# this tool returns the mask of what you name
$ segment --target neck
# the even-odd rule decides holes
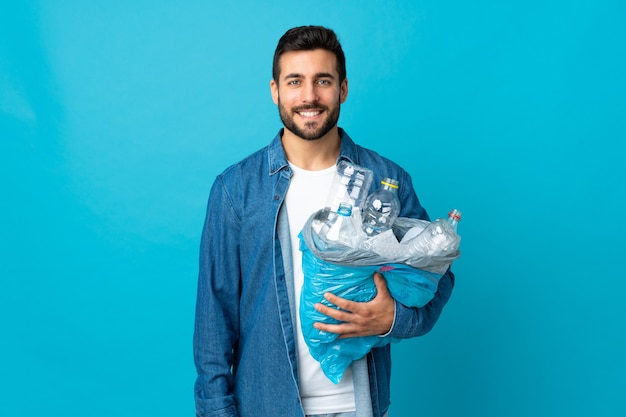
[[[297,136],[292,132],[285,128],[282,138],[282,142],[288,161],[300,168],[313,171],[325,169],[335,165],[340,152],[341,140],[338,129],[336,126],[320,139],[312,140],[303,139]]]

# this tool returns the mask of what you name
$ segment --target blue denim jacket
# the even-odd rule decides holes
[[[292,176],[281,142],[282,129],[269,145],[227,169],[217,177],[211,190],[201,243],[194,341],[194,357],[198,375],[195,385],[196,416],[250,417],[304,416],[299,394],[293,287],[287,220],[283,202]],[[374,170],[374,184],[379,184],[384,176],[399,179],[398,195],[401,205],[401,216],[428,219],[414,192],[410,175],[396,164],[374,152],[357,145],[340,129],[341,139],[340,158]],[[454,275],[450,271],[441,278],[435,298],[423,308],[408,308],[397,302],[395,321],[390,335],[395,338],[407,338],[423,335],[433,327],[450,296],[454,282]],[[366,356],[371,400],[371,416],[382,417],[390,405],[390,346],[374,349]]]

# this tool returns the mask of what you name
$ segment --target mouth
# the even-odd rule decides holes
[[[314,117],[320,114],[322,112],[320,111],[305,111],[303,112],[298,112],[298,114],[302,116],[307,118]]]
[[[323,109],[302,109],[300,110],[296,110],[295,113],[296,113],[301,117],[305,119],[312,119],[316,118],[322,114],[323,113]]]

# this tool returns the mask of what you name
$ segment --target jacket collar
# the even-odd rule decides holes
[[[284,150],[281,139],[284,129],[280,129],[277,134],[271,142],[268,147],[269,175],[273,175],[289,166]],[[338,129],[341,138],[340,153],[337,163],[341,160],[346,160],[358,166],[358,150],[356,145],[348,135],[342,128]]]

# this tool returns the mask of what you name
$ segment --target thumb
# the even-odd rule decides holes
[[[374,276],[374,282],[378,292],[379,293],[382,291],[387,291],[387,286],[386,281],[384,277],[381,273],[375,271]]]

